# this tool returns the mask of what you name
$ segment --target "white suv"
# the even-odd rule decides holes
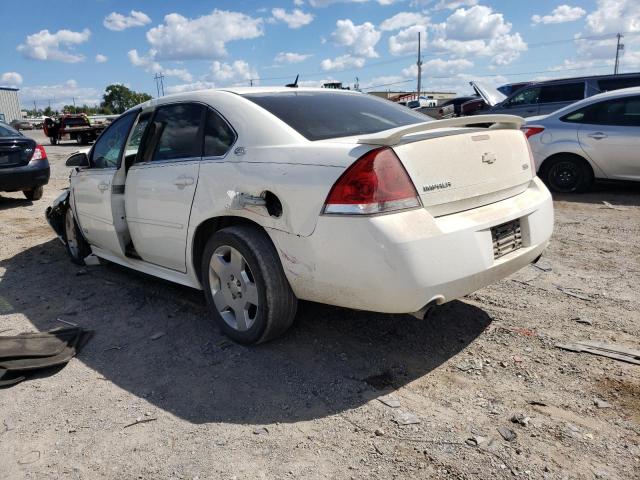
[[[150,101],[123,114],[103,133],[89,153],[71,155],[66,165],[73,166],[69,190],[48,209],[47,216],[74,261],[81,263],[90,254],[165,279],[204,290],[214,318],[229,336],[242,343],[262,342],[283,333],[294,320],[297,298],[358,309],[392,313],[422,312],[428,307],[455,299],[515,272],[540,256],[549,241],[553,225],[552,199],[545,186],[536,178],[519,117],[499,115],[426,122],[424,116],[387,101],[360,93],[319,89],[257,88],[184,93]],[[485,125],[466,129],[468,123]]]

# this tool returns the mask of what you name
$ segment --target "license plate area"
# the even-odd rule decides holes
[[[491,228],[491,230],[493,245],[494,259],[498,259],[522,247],[522,234],[519,218],[510,222],[505,223]]]

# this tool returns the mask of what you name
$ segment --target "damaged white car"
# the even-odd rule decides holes
[[[551,195],[536,175],[519,116],[493,115],[435,121],[390,102],[365,94],[332,89],[258,88],[211,90],[167,96],[129,110],[110,125],[88,153],[75,153],[66,162],[72,169],[69,189],[46,211],[49,222],[63,241],[72,260],[81,264],[89,254],[177,283],[204,290],[212,315],[225,333],[238,342],[250,344],[272,339],[283,333],[293,322],[298,299],[386,313],[413,313],[452,300],[501,279],[536,260],[547,246],[554,225]]]

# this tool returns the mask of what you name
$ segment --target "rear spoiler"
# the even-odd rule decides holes
[[[404,136],[425,131],[449,128],[462,128],[470,125],[487,124],[492,124],[490,129],[519,129],[524,124],[525,120],[521,117],[512,115],[496,114],[490,114],[467,117],[460,117],[441,120],[437,120],[395,128],[372,134],[360,136],[357,141],[358,144],[389,146],[398,144]]]

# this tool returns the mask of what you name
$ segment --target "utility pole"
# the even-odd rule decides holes
[[[355,81],[354,90],[359,91],[359,78],[357,77],[355,77]]]
[[[618,33],[617,36],[616,56],[615,60],[614,75],[617,75],[619,72],[619,66],[620,52],[624,50],[624,44],[621,44],[621,39],[624,36],[620,33]]]
[[[157,73],[154,75],[154,79],[156,83],[157,93],[157,94],[158,99],[161,95],[164,96],[164,86],[163,82],[164,76],[162,73]]]
[[[77,110],[75,102],[75,97],[72,97],[74,108],[74,112],[73,112],[74,114],[77,113]]]
[[[421,48],[421,32],[418,32],[418,61],[417,59],[418,75],[417,85],[418,99],[420,98],[422,87],[422,71]]]

